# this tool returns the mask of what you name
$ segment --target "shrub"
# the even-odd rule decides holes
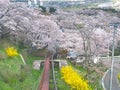
[[[53,7],[50,7],[49,10],[50,13],[53,13],[57,10]]]
[[[42,12],[46,12],[46,7],[40,6],[38,7],[42,9]]]
[[[42,9],[42,13],[43,11],[44,13],[48,11],[50,12],[48,13],[53,13],[57,10],[53,7],[48,7],[40,6],[38,7]],[[48,9],[48,10],[47,11],[47,9]]]
[[[27,48],[26,47],[24,44],[24,42],[20,41],[18,43],[18,48],[23,49]]]
[[[81,75],[80,75],[70,66],[65,66],[61,68],[62,80],[63,78],[65,82],[69,85],[70,85],[71,89],[80,90],[92,90],[88,84],[86,80],[83,79]]]
[[[17,56],[15,55],[19,55],[18,54],[17,50],[13,47],[9,47],[5,49],[7,56],[12,57]]]
[[[68,51],[65,49],[59,49],[57,52],[58,55],[62,57],[58,57],[61,58],[66,58],[67,56]]]
[[[120,81],[120,74],[119,72],[118,77],[119,83]]]

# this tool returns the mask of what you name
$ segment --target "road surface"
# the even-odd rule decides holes
[[[113,74],[112,86],[112,90],[120,90],[120,84],[117,77],[118,75],[119,72],[120,74],[120,59],[115,59],[114,61]],[[110,72],[110,68],[109,71],[108,71],[103,79],[103,82],[106,90],[110,90],[110,75],[111,77]]]

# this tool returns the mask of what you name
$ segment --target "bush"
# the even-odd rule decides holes
[[[53,7],[48,7],[49,11],[48,9],[49,13],[53,13],[57,10]],[[47,12],[47,7],[41,6],[38,7],[42,9],[42,12],[45,12],[43,13]]]
[[[103,8],[102,10],[109,12],[116,13],[118,12],[114,9],[112,8]]]
[[[57,10],[53,7],[50,7],[49,10],[50,13],[53,13]]]
[[[80,75],[70,66],[64,66],[66,67],[62,67],[61,72],[62,76],[62,80],[63,78],[65,82],[69,85],[70,85],[71,89],[74,90],[92,90],[88,84],[86,80],[83,79],[81,75]]]
[[[27,46],[24,45],[24,42],[20,41],[18,43],[18,48],[21,49],[25,49]]]
[[[17,50],[13,47],[9,47],[5,49],[5,50],[7,54],[7,56],[12,57],[19,55],[18,54]]]
[[[40,6],[38,7],[42,9],[42,12],[46,12],[46,7]]]
[[[61,56],[58,58],[66,58],[67,56],[68,51],[65,49],[59,49],[57,52],[58,56]]]
[[[119,56],[120,54],[120,47],[116,48],[115,47],[114,54],[115,56]],[[112,52],[110,52],[110,56],[112,56]],[[111,51],[113,50],[111,49],[110,49]]]
[[[119,83],[120,81],[120,74],[119,72],[118,77]]]

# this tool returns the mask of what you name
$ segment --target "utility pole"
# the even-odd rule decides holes
[[[110,90],[112,90],[112,85],[113,77],[113,73],[114,67],[113,69],[114,63],[114,47],[115,41],[115,37],[117,30],[117,29],[120,24],[120,22],[116,22],[118,23],[109,23],[111,24],[109,25],[114,27],[113,38],[112,51],[112,57],[111,66],[111,70],[110,83]]]

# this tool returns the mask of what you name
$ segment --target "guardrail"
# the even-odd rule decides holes
[[[50,64],[50,58],[52,57],[50,57],[45,60],[43,73],[41,79],[38,89],[39,90],[49,90],[49,78]]]
[[[112,59],[112,57],[110,56],[108,57],[100,57],[100,61],[102,59]],[[120,58],[120,56],[114,56],[114,58]]]

